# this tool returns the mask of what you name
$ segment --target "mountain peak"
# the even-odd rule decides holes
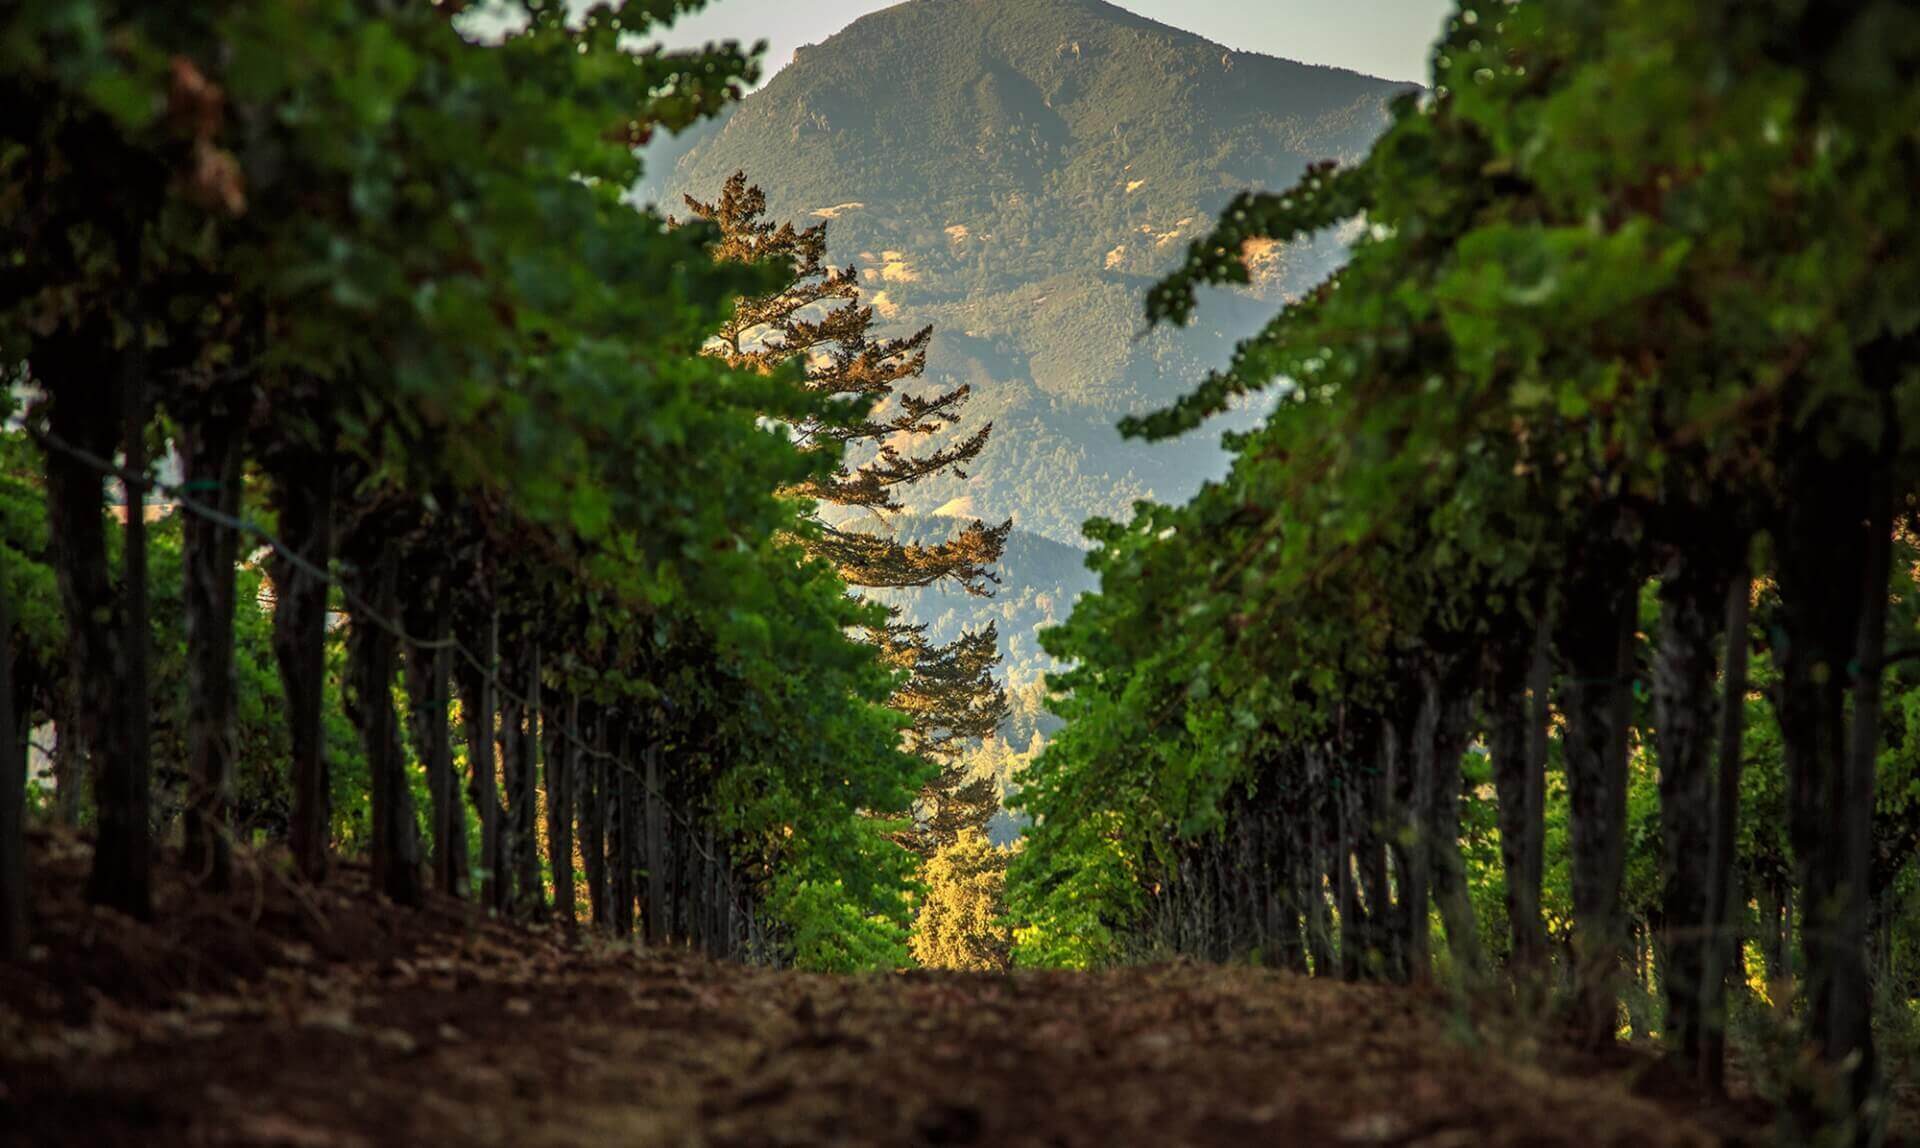
[[[929,9],[962,9],[974,15],[995,18],[1058,14],[1130,25],[1163,28],[1168,27],[1107,0],[905,0],[899,3],[862,16],[847,26],[852,28],[869,21],[897,18],[918,19]]]
[[[1087,516],[1123,516],[1136,497],[1179,497],[1218,470],[1221,455],[1209,440],[1150,447],[1121,442],[1113,428],[1120,415],[1158,404],[1192,387],[1281,295],[1310,288],[1338,259],[1339,243],[1329,240],[1260,251],[1254,303],[1229,301],[1207,312],[1214,325],[1138,338],[1145,286],[1166,272],[1237,190],[1288,185],[1313,161],[1357,159],[1386,122],[1385,103],[1406,85],[1227,48],[1100,0],[909,0],[860,19],[808,49],[725,118],[653,155],[657,197],[674,204],[682,192],[709,199],[736,169],[766,191],[772,216],[803,225],[825,221],[834,262],[853,266],[882,321],[903,327],[935,325],[927,385],[973,387],[961,434],[990,419],[995,433],[968,480],[944,480],[914,491],[921,514],[955,503],[1074,545]]]
[[[860,17],[830,37],[824,44],[804,47],[801,52],[833,44],[846,37],[891,36],[918,28],[956,29],[970,26],[976,30],[1027,35],[1039,31],[1066,35],[1126,29],[1171,46],[1194,48],[1232,59],[1271,60],[1296,67],[1359,76],[1344,69],[1304,64],[1226,46],[1190,32],[1139,14],[1108,0],[908,0]],[[1037,42],[1037,47],[1061,47]],[[1065,42],[1070,52],[1072,39]]]

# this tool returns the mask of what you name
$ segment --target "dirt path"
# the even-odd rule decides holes
[[[353,891],[351,873],[341,888],[305,896],[265,884],[183,924],[139,926],[64,902],[42,915],[46,952],[0,979],[0,1140],[13,1143],[281,1145],[296,1148],[397,1144],[525,1145],[1374,1144],[1702,1144],[1719,1142],[1680,1105],[1644,1098],[1646,1061],[1548,1072],[1547,1051],[1513,1038],[1474,1036],[1439,1002],[1404,990],[1320,982],[1254,970],[1172,966],[1096,974],[813,976],[564,943],[558,935],[475,925],[449,901],[418,915],[372,905]]]

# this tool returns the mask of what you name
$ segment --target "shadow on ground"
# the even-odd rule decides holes
[[[349,867],[318,891],[288,882],[270,859],[248,858],[231,896],[209,897],[163,866],[156,923],[145,926],[80,903],[85,844],[41,835],[36,841],[37,949],[28,963],[0,968],[0,1142],[123,1145],[270,1145],[311,1148],[387,1145],[1122,1145],[1126,1144],[1689,1145],[1764,1139],[1765,1111],[1752,1104],[1703,1111],[1661,1087],[1657,1063],[1634,1055],[1582,1061],[1522,1036],[1479,1036],[1437,997],[1404,989],[1317,981],[1262,970],[1178,964],[1093,974],[1023,973],[1007,977],[920,972],[847,978],[745,968],[484,921],[450,898],[411,913],[371,900],[363,872]]]

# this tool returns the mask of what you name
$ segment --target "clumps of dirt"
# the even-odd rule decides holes
[[[131,922],[80,904],[85,848],[64,838],[35,842],[41,952],[25,965],[0,970],[0,1142],[354,1148],[377,1145],[1058,1145],[1286,1143],[1440,1145],[1570,1144],[1702,1145],[1762,1138],[1765,1126],[1645,1092],[1645,1058],[1571,1059],[1488,1039],[1436,994],[1186,963],[1096,973],[818,975],[719,964],[682,952],[645,952],[547,927],[495,924],[448,898],[411,912],[380,903],[351,866],[318,891],[273,875],[274,858],[250,858],[232,895],[209,896],[167,868],[155,923]]]
[[[82,1026],[102,1007],[133,1009],[166,1007],[181,994],[215,993],[265,977],[271,970],[292,967],[319,968],[406,953],[425,938],[478,921],[466,904],[437,896],[421,911],[406,910],[367,897],[368,877],[363,866],[344,864],[325,886],[313,887],[294,880],[284,851],[237,851],[232,892],[210,895],[167,854],[154,866],[154,919],[144,922],[86,903],[85,888],[92,846],[74,833],[39,830],[29,834],[29,870],[33,891],[30,956],[24,963],[0,964],[0,1018]]]

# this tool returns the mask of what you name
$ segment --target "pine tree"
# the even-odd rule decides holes
[[[939,772],[921,793],[914,831],[906,843],[927,858],[953,843],[967,829],[984,829],[999,807],[999,793],[994,778],[976,772],[963,753],[965,746],[993,735],[1009,711],[1004,690],[991,676],[997,661],[997,629],[991,621],[983,630],[965,633],[947,646],[927,642],[924,626],[894,621],[870,636],[888,665],[908,672],[907,680],[890,698],[890,705],[911,718],[906,748],[935,764]]]
[[[776,293],[741,298],[706,350],[734,366],[770,372],[797,360],[802,364],[804,387],[817,395],[872,403],[866,417],[848,420],[802,419],[790,431],[803,450],[842,449],[842,461],[831,475],[799,484],[788,493],[824,506],[876,516],[903,510],[898,490],[948,471],[960,477],[989,441],[991,423],[953,442],[916,452],[909,444],[929,441],[955,425],[971,391],[966,385],[925,396],[903,388],[924,373],[932,327],[895,340],[871,335],[875,309],[861,303],[856,269],[831,267],[826,260],[826,222],[802,229],[768,220],[766,194],[737,172],[712,203],[684,197],[689,211],[721,232],[714,250],[720,260],[791,265],[791,275]],[[925,857],[954,841],[963,827],[983,828],[999,804],[991,779],[973,778],[959,758],[963,744],[990,735],[1009,714],[1005,691],[991,676],[999,657],[993,624],[941,646],[928,640],[925,627],[901,622],[896,609],[887,624],[869,635],[886,663],[908,674],[890,703],[911,719],[906,746],[938,767],[938,774],[922,791],[910,844]],[[803,540],[809,553],[832,564],[852,587],[903,590],[950,582],[975,595],[988,595],[1012,520],[993,526],[974,519],[953,536],[930,543],[906,542],[815,513],[816,536]]]
[[[970,826],[931,857],[926,870],[927,893],[917,912],[911,943],[912,955],[923,967],[981,971],[1000,971],[1010,967],[1011,935],[1005,922],[1004,899],[1008,854],[992,845],[983,832]]]

